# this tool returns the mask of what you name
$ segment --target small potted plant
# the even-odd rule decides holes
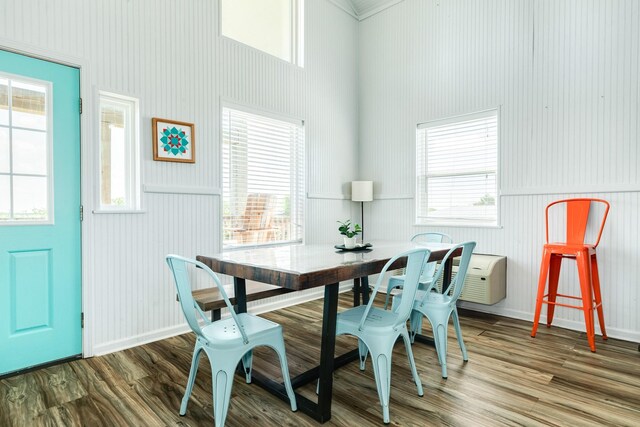
[[[347,249],[352,249],[356,247],[356,237],[362,230],[359,224],[354,224],[352,230],[352,226],[350,220],[347,220],[343,222],[337,221],[340,225],[338,229],[341,235],[345,236],[344,239],[344,247]]]

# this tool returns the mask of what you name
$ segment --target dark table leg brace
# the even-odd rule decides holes
[[[328,421],[331,417],[331,405],[334,368],[342,366],[358,359],[358,353],[357,349],[334,359],[336,335],[336,325],[338,294],[339,284],[335,283],[325,287],[321,349],[320,354],[320,365],[292,378],[292,382],[294,389],[317,379],[319,380],[318,402],[314,402],[296,392],[296,397],[298,409],[321,423]],[[286,402],[289,402],[284,385],[273,380],[254,370],[252,374],[252,383],[260,386]],[[246,294],[245,279],[234,278],[236,300],[238,312],[246,312]],[[244,375],[241,369],[237,373]]]
[[[368,276],[363,277],[354,279],[354,285],[353,290],[354,294],[353,299],[353,306],[355,307],[364,304],[364,305],[368,304],[370,293],[369,285]]]

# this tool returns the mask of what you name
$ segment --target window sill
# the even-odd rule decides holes
[[[435,226],[440,227],[448,227],[471,228],[499,229],[503,229],[503,225],[494,224],[472,223],[448,222],[443,221],[441,222],[436,222],[414,223],[414,226],[419,227],[431,227]]]
[[[147,213],[147,210],[125,209],[118,210],[114,209],[99,209],[97,210],[93,210],[92,213],[95,214],[143,214]]]
[[[299,245],[304,243],[301,241],[288,241],[286,242],[282,242],[259,244],[247,245],[239,246],[241,245],[235,246],[223,246],[222,252],[229,252],[245,250],[249,250],[265,248],[272,248]]]
[[[0,227],[26,226],[45,226],[54,225],[54,221],[52,220],[33,221],[23,220],[4,220],[0,222]]]

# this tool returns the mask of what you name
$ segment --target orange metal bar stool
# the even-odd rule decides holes
[[[577,198],[554,201],[547,206],[545,212],[546,242],[544,246],[538,286],[535,314],[531,336],[536,336],[542,305],[547,303],[547,326],[550,327],[553,319],[555,306],[569,307],[584,310],[587,337],[591,351],[595,353],[595,334],[593,309],[597,310],[599,323],[603,339],[607,339],[604,321],[596,254],[596,248],[599,243],[609,210],[610,206],[608,202],[602,199],[586,198]],[[581,296],[566,295],[557,293],[561,262],[565,258],[574,259],[577,263],[581,292]],[[566,243],[549,243],[549,210],[553,205],[566,204]],[[585,235],[590,211],[592,203],[602,203],[605,209],[596,242],[592,244],[585,244]],[[582,301],[582,305],[575,305],[556,302],[556,297],[563,297]],[[548,292],[546,294],[547,276],[549,276]]]

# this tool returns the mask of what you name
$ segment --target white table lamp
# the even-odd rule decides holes
[[[351,200],[357,202],[361,202],[361,211],[362,233],[362,243],[365,243],[364,238],[364,224],[363,203],[373,201],[373,181],[351,181]]]

